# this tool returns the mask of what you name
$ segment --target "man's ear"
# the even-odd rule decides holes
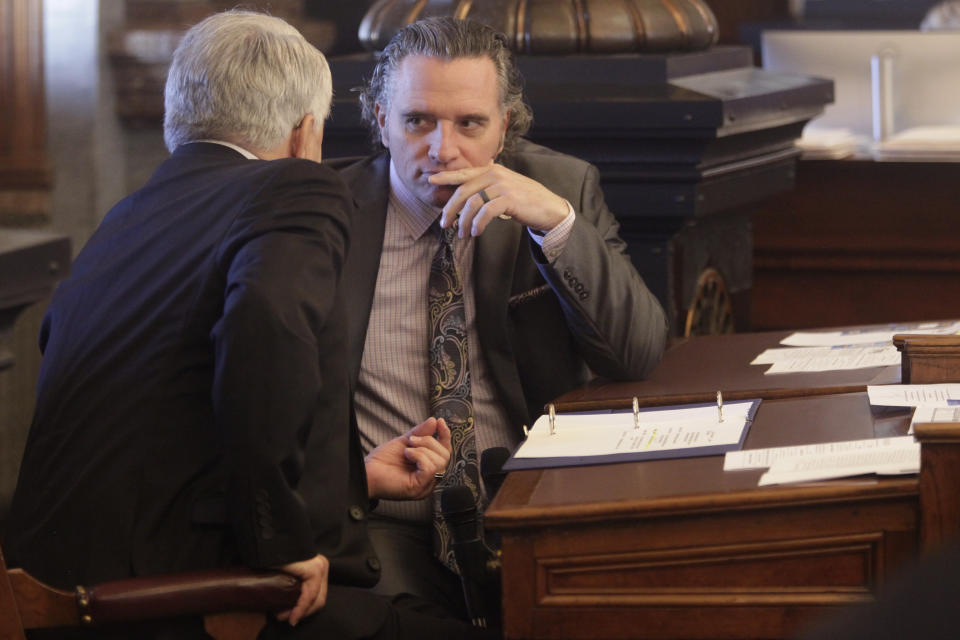
[[[320,162],[322,155],[323,122],[319,126],[319,130],[315,130],[316,122],[313,114],[306,114],[297,126],[291,132],[289,153],[291,157],[308,159]]]
[[[384,147],[389,148],[386,132],[387,118],[387,109],[379,103],[375,103],[374,110],[375,115],[380,131],[380,139]]]
[[[497,157],[504,150],[506,133],[509,125],[510,113],[509,111],[505,113],[503,120],[503,127],[501,133],[500,141],[497,153]]]

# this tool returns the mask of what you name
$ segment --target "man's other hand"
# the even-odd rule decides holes
[[[408,432],[381,445],[370,452],[365,459],[370,498],[401,499],[420,499],[430,494],[436,482],[436,474],[445,473],[450,458],[451,444],[451,433],[443,419],[429,418]]]
[[[296,604],[292,609],[277,613],[277,619],[281,621],[289,621],[291,626],[295,626],[301,619],[314,613],[323,607],[327,598],[329,562],[325,556],[319,554],[314,557],[306,560],[283,565],[280,570],[295,576],[301,579],[301,594]]]

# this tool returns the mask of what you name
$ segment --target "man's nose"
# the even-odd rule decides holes
[[[429,143],[429,154],[431,159],[440,164],[446,164],[456,159],[459,154],[456,137],[457,135],[452,123],[440,121],[430,134]]]

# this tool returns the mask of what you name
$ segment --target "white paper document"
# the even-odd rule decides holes
[[[751,363],[756,365],[771,364],[765,374],[813,372],[899,365],[901,360],[899,351],[890,343],[878,346],[848,347],[792,347],[767,349],[756,357]]]
[[[774,462],[769,469],[760,479],[759,486],[799,482],[805,482],[871,474],[894,475],[918,473],[920,468],[920,443],[913,442],[903,446],[876,448],[854,451],[831,453],[808,457],[788,458]]]
[[[725,454],[724,471],[767,468],[776,462],[795,459],[812,459],[822,456],[857,453],[876,450],[885,450],[909,447],[915,442],[911,436],[898,436],[894,437],[800,445],[748,450],[732,451]]]
[[[939,407],[935,406],[925,405],[916,408],[912,417],[909,433],[913,433],[914,425],[920,423],[960,423],[960,406]]]
[[[886,344],[891,342],[893,336],[899,333],[947,335],[960,333],[960,322],[956,321],[944,322],[912,323],[886,326],[881,328],[875,327],[867,329],[856,329],[837,331],[813,332],[796,332],[783,339],[780,344],[790,346],[848,346],[857,345]]]
[[[595,413],[556,414],[554,433],[550,433],[549,416],[540,416],[525,440],[503,468],[507,470],[543,467],[716,454],[741,446],[760,400],[727,402],[722,405],[722,422],[716,404],[692,405],[679,407],[644,409],[639,412],[637,422],[632,411],[614,411]]]
[[[867,391],[870,404],[876,406],[891,406],[918,407],[923,405],[938,407],[944,407],[960,405],[960,384],[943,383],[943,384],[899,385],[867,385]]]

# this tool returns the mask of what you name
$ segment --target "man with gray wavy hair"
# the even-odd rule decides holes
[[[345,294],[340,283],[354,207],[344,183],[332,169],[320,164],[323,125],[331,104],[331,76],[323,55],[282,19],[236,10],[212,16],[190,29],[176,50],[166,88],[165,139],[172,153],[142,188],[113,207],[74,262],[71,276],[59,285],[43,323],[39,344],[44,353],[35,412],[3,547],[13,563],[58,587],[232,565],[280,569],[302,578],[300,601],[267,627],[264,636],[318,638],[471,637],[462,623],[424,620],[365,590],[379,579],[379,561],[367,537],[366,515],[375,498],[416,499],[429,495],[449,458],[450,433],[442,420],[428,419],[363,456],[351,415],[346,360]],[[205,637],[197,619],[91,631],[85,637]]]

